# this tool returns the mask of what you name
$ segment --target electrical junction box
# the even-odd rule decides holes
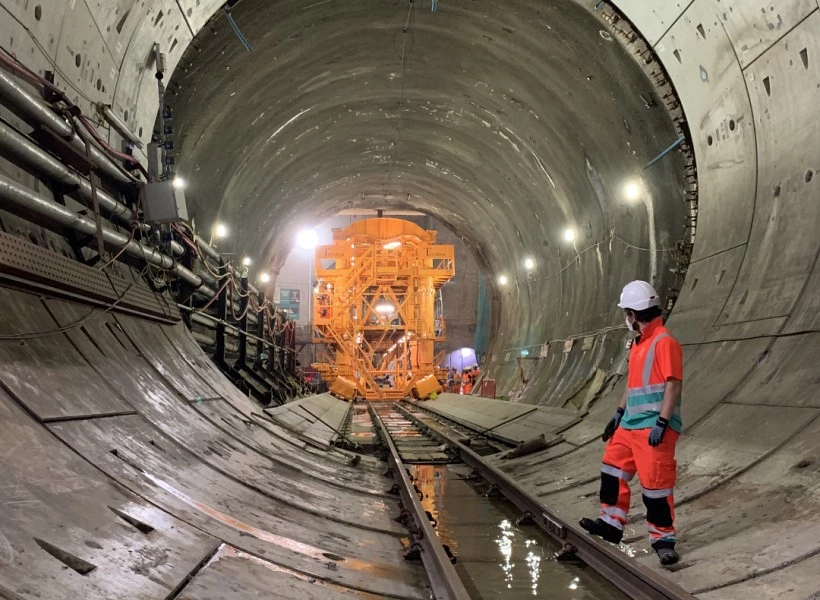
[[[142,205],[146,223],[153,223],[158,224],[178,222],[188,220],[187,206],[183,186],[175,186],[171,180],[143,184],[142,191]]]

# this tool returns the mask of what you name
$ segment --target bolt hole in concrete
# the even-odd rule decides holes
[[[327,558],[334,561],[340,562],[345,560],[345,558],[337,554],[332,553],[328,552],[325,552],[321,554]]]
[[[40,5],[36,5],[34,11],[35,20],[40,21],[42,17],[42,8]]]
[[[806,183],[808,183],[812,181],[813,177],[813,172],[812,170],[808,170],[805,175],[805,179]]]
[[[81,54],[77,53],[75,56],[75,65],[78,67],[80,67],[82,62],[82,59]]]
[[[471,597],[484,600],[499,598],[509,599],[538,598],[561,600],[592,598],[596,600],[620,600],[628,598],[587,566],[560,562],[553,557],[562,547],[535,525],[517,525],[516,521],[522,516],[518,509],[502,497],[486,497],[489,486],[485,481],[466,481],[470,469],[463,465],[416,465],[411,472],[424,495],[423,506],[438,521],[436,530],[443,544],[448,545],[457,558],[456,569]]]

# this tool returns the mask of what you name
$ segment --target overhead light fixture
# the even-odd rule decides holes
[[[172,181],[172,186],[177,189],[184,189],[185,187],[185,180],[177,175]]]
[[[502,274],[498,277],[497,282],[498,280],[499,285],[503,286],[507,285],[508,281],[508,277],[507,276]]]
[[[262,283],[266,283],[270,282],[270,274],[266,272],[264,272],[259,275],[259,281]]]
[[[297,243],[301,248],[309,250],[314,248],[318,245],[319,239],[318,233],[313,229],[306,229],[299,232],[297,236]]]
[[[566,228],[563,234],[563,237],[566,242],[573,242],[575,239],[575,232],[573,228]]]
[[[226,225],[221,223],[218,223],[214,226],[213,231],[214,237],[218,239],[225,239],[228,235],[228,229]]]
[[[246,266],[250,266],[252,264],[252,260],[250,257],[246,256],[242,258],[242,265],[248,267]]]
[[[390,250],[395,249],[401,246],[401,242],[399,241],[392,241],[385,244],[384,244],[383,248],[387,250]]]
[[[634,178],[625,182],[623,186],[623,195],[626,200],[632,202],[639,200],[644,193],[645,187],[642,179],[638,178]]]
[[[524,260],[524,266],[526,270],[530,271],[534,269],[535,267],[535,261],[533,258],[529,257]]]
[[[395,308],[392,304],[388,303],[381,303],[376,305],[374,311],[381,315],[387,315],[395,313]]]

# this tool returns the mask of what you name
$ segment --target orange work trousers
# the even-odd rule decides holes
[[[661,444],[656,447],[650,446],[648,441],[650,429],[626,429],[619,427],[607,444],[602,460],[600,500],[602,505],[600,519],[621,530],[626,524],[631,498],[630,481],[637,472],[640,481],[643,501],[647,511],[646,517],[652,547],[673,546],[676,540],[674,524],[674,487],[676,480],[675,446],[680,433],[668,428]]]

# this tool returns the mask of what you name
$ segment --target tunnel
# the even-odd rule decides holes
[[[402,557],[405,531],[378,459],[326,444],[335,436],[318,417],[281,424],[248,389],[237,389],[202,341],[194,311],[212,308],[228,271],[208,272],[188,260],[192,254],[224,264],[244,255],[253,259],[236,301],[239,312],[266,301],[298,233],[348,210],[416,211],[458,241],[476,264],[488,298],[478,324],[490,332],[481,368],[507,402],[552,414],[550,447],[519,458],[489,462],[567,524],[596,513],[603,430],[624,390],[629,335],[616,304],[623,284],[645,279],[659,290],[668,328],[684,348],[683,433],[679,442],[676,500],[681,563],[665,570],[648,550],[639,496],[626,531],[630,551],[617,560],[699,598],[814,598],[820,594],[820,391],[815,351],[820,350],[820,209],[817,174],[820,165],[820,7],[816,0],[510,0],[422,0],[345,3],[334,0],[2,1],[0,72],[0,296],[3,513],[0,517],[0,596],[7,598],[428,598],[429,572]],[[176,226],[150,232],[137,219],[137,162],[149,169],[151,140],[165,142],[161,167],[184,178],[190,248]],[[233,372],[258,382],[302,397],[296,383]],[[341,409],[326,397],[311,405],[329,419]],[[231,236],[212,245],[214,226],[228,223]],[[491,405],[476,397],[472,410],[478,420]],[[222,314],[236,313],[232,296]],[[226,319],[207,325],[224,332]]]

